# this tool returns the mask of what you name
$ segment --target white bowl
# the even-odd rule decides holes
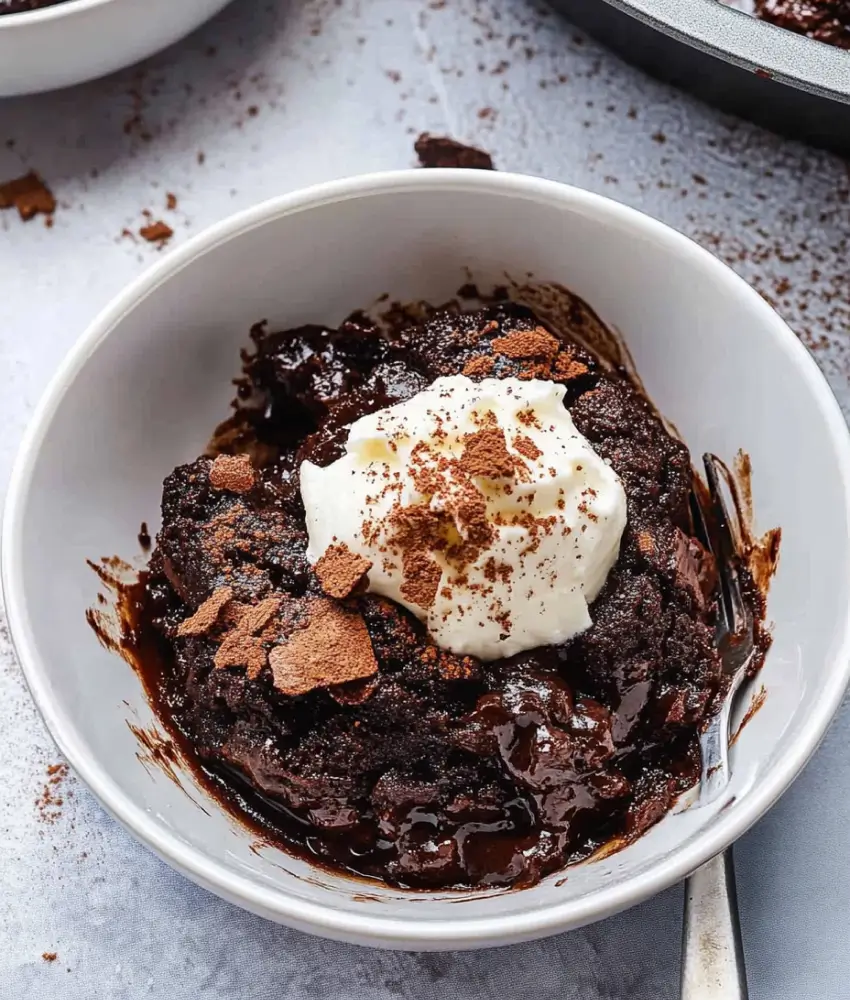
[[[167,862],[213,892],[268,918],[327,936],[365,944],[423,950],[483,947],[549,935],[612,914],[678,881],[745,831],[786,789],[820,741],[846,687],[850,654],[850,450],[845,422],[822,376],[800,343],[765,302],[727,267],[678,233],[618,203],[563,185],[518,175],[469,171],[409,171],[344,180],[275,199],[214,226],[162,259],[103,311],[66,359],[37,410],[14,470],[3,523],[2,575],[13,639],[34,696],[60,749],[110,812]],[[252,836],[213,803],[197,808],[205,794],[183,773],[189,797],[155,768],[149,774],[135,757],[139,746],[125,721],[149,725],[154,721],[134,672],[99,645],[83,614],[97,591],[86,558],[132,553],[141,520],[157,528],[161,481],[174,465],[197,456],[228,406],[239,353],[251,323],[267,317],[274,327],[337,321],[386,292],[403,299],[449,297],[467,278],[465,268],[483,285],[530,272],[574,289],[625,335],[649,393],[698,455],[707,449],[730,458],[741,447],[752,457],[757,527],[782,527],[781,559],[768,604],[775,640],[761,677],[768,697],[733,749],[733,785],[717,806],[671,814],[639,841],[606,859],[580,865],[524,891],[474,893],[406,892],[338,877],[270,848],[252,852]]]
[[[34,93],[73,85],[108,74],[152,55],[188,34],[223,8],[231,0],[68,0],[57,5],[29,12],[0,15],[0,97]]]

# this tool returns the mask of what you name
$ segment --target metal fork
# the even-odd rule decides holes
[[[730,781],[729,761],[730,717],[737,693],[745,679],[755,651],[753,615],[743,599],[738,571],[740,556],[727,506],[721,488],[721,465],[713,455],[705,454],[703,459],[710,502],[710,518],[703,508],[697,491],[692,492],[693,517],[699,538],[714,555],[718,570],[720,597],[716,639],[727,687],[720,710],[713,717],[701,738],[702,771],[698,807],[715,801]],[[696,871],[686,882],[682,949],[681,1000],[747,1000],[748,996],[744,956],[738,914],[732,851],[731,847]]]

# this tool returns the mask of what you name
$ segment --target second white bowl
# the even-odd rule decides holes
[[[231,0],[67,0],[57,5],[29,12],[0,15],[0,98],[33,93],[70,86],[103,76],[148,57],[180,39],[220,11]]]

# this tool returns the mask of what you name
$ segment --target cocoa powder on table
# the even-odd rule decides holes
[[[162,247],[173,235],[173,229],[161,220],[149,224],[140,228],[139,235],[148,242],[157,243]]]

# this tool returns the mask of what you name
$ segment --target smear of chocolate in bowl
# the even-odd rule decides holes
[[[101,587],[96,604],[86,610],[86,619],[101,645],[121,658],[139,675],[139,663],[155,663],[160,653],[149,642],[150,637],[137,628],[148,573],[118,556],[86,561],[100,581]],[[126,724],[140,744],[135,756],[150,774],[158,769],[206,814],[206,809],[187,789],[179,775],[180,770],[194,773],[194,769],[187,764],[188,756],[177,735],[166,726],[162,729],[155,725],[143,726],[126,718]],[[153,710],[159,715],[150,697],[150,693],[142,678],[145,697]],[[147,527],[143,524],[143,530],[147,535]]]

